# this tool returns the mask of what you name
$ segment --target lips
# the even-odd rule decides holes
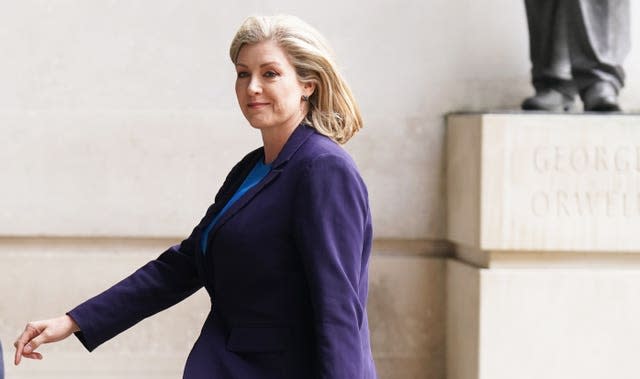
[[[270,104],[266,102],[250,102],[249,104],[248,102],[248,107],[252,109],[260,109],[265,107]]]

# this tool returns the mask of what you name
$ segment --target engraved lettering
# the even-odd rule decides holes
[[[554,167],[557,172],[562,172],[566,166],[565,164],[566,162],[566,157],[564,149],[558,146],[556,146],[554,150],[555,150],[555,162]]]
[[[633,170],[640,172],[640,146],[619,146],[615,148],[609,149],[605,146],[537,146],[533,152],[533,159],[534,169],[539,173],[551,173],[549,172],[583,174],[590,171],[595,172],[629,172]]]
[[[608,171],[607,163],[606,158],[606,147],[602,146],[599,146],[595,148],[596,157],[595,158],[595,170],[598,171]]]
[[[543,217],[548,215],[549,209],[550,207],[549,198],[547,194],[541,191],[535,192],[532,197],[531,206],[534,215],[539,217]]]
[[[614,155],[614,161],[615,167],[618,172],[624,172],[629,171],[630,165],[630,163],[627,155],[628,151],[628,149],[624,147],[620,147],[622,148],[617,149]]]
[[[575,192],[574,194],[578,215],[582,216],[587,215],[594,215],[595,211],[595,206],[596,200],[595,202],[596,195],[589,192],[583,193],[579,192]]]
[[[570,214],[568,207],[567,209],[567,204],[568,196],[566,192],[562,191],[558,191],[557,194],[557,215],[560,216],[560,211],[564,212],[564,215],[569,216]]]
[[[533,148],[533,171],[541,176],[537,189],[533,181],[529,199],[532,214],[538,217],[568,217],[575,218],[577,223],[582,218],[596,217],[619,218],[640,218],[640,191],[627,192],[631,188],[637,188],[640,181],[640,145],[630,145],[607,146],[603,144],[595,145],[540,145]]]
[[[582,192],[578,191],[569,193],[561,190],[553,192],[538,191],[534,192],[531,198],[531,209],[533,214],[538,217],[548,217],[554,215],[558,217],[586,217],[593,216],[597,217],[601,216],[613,218],[616,217],[623,217],[628,218],[640,216],[640,192],[630,193],[615,191],[590,191]]]
[[[550,160],[548,154],[549,153],[545,154],[545,150],[548,150],[548,148],[543,146],[538,146],[534,151],[534,166],[537,171],[541,173],[547,172],[550,168]],[[639,152],[640,155],[640,149]]]
[[[571,167],[576,173],[581,173],[587,170],[589,165],[589,156],[586,149],[583,147],[574,148],[571,152],[570,157],[570,161]]]

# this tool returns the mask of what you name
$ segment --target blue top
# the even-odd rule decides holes
[[[203,254],[206,250],[209,233],[223,214],[240,198],[248,191],[260,182],[271,170],[272,165],[263,163],[263,159],[259,159],[259,160],[235,193],[219,213],[215,216],[202,235],[201,244]]]

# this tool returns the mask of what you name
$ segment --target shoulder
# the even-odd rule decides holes
[[[297,209],[304,212],[315,210],[322,214],[333,214],[334,216],[343,212],[362,215],[363,219],[369,214],[368,191],[365,183],[358,170],[354,161],[347,151],[327,137],[316,133],[307,142],[304,147],[299,150],[296,167],[296,189],[294,199]]]
[[[362,194],[366,199],[367,195],[366,186],[353,159],[345,149],[329,138],[316,132],[306,142],[299,150],[295,159],[296,170],[301,191],[316,191],[323,196],[337,195],[345,191]]]
[[[343,170],[358,172],[357,167],[355,162],[348,152],[334,141],[327,137],[316,132],[314,132],[309,138],[299,151],[297,159],[298,163],[302,165],[305,171],[313,170],[315,168],[329,166]]]

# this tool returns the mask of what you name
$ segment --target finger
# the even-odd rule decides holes
[[[18,366],[21,361],[21,358],[24,354],[24,349],[25,343],[21,341],[23,340],[19,340],[14,343],[15,348],[16,347],[14,360],[14,364]]]
[[[23,347],[23,354],[29,354],[35,351],[38,347],[44,343],[50,342],[49,337],[46,332],[43,332],[38,335]]]
[[[22,352],[22,346],[16,341],[17,342],[13,345],[16,347],[14,359],[14,365],[18,366],[21,360]]]
[[[14,344],[15,348],[14,365],[19,365],[23,352],[24,344],[25,346],[24,338],[23,338],[26,333],[26,330],[21,336]]]
[[[22,355],[26,358],[40,360],[43,358],[42,354],[38,352],[32,352],[34,353],[24,354]]]
[[[20,363],[24,347],[33,337],[37,336],[40,332],[33,324],[29,323],[25,328],[25,330],[22,334],[14,344],[15,348],[16,348],[14,360],[14,364],[17,365]]]
[[[41,330],[31,323],[30,323],[26,326],[24,331],[16,342],[17,345],[21,345],[23,346],[27,344],[28,342],[41,333]]]
[[[41,333],[41,331],[46,327],[42,325],[39,325],[35,322],[29,322],[25,327],[25,329],[22,334],[20,338],[20,340],[21,340],[25,343],[32,338]]]

